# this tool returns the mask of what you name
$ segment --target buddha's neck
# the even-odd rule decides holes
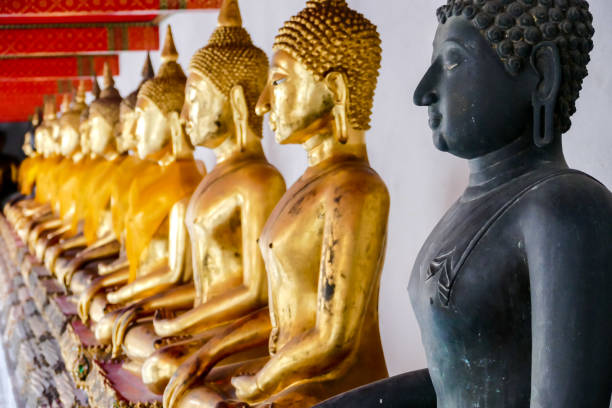
[[[522,175],[542,167],[558,167],[563,168],[567,167],[562,149],[561,137],[559,137],[551,144],[543,148],[539,148],[534,145],[531,135],[527,135],[520,138],[498,150],[477,158],[469,160],[470,177],[468,188],[464,196],[468,198],[479,196],[500,186]]]
[[[337,157],[351,156],[353,158],[368,161],[367,149],[365,143],[365,132],[359,131],[351,130],[349,135],[348,142],[344,144],[339,143],[334,136],[332,132],[328,131],[318,133],[308,139],[303,145],[307,152],[309,167],[314,167],[326,160]]]
[[[263,151],[259,137],[253,133],[249,132],[245,145],[241,146],[238,143],[235,135],[230,135],[217,147],[213,149],[216,159],[217,164],[227,163],[254,157],[263,157]]]

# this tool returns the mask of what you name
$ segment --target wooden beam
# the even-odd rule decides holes
[[[112,51],[133,50],[157,50],[159,46],[159,34],[157,25],[146,23],[136,23],[122,24],[73,24],[18,26],[0,26],[0,56],[12,56],[45,55],[96,53]]]
[[[20,81],[0,82],[0,122],[14,122],[27,121],[37,107],[41,106],[45,95],[55,95],[58,109],[62,99],[63,94],[72,92],[78,86],[79,80],[48,80],[44,81]],[[86,90],[91,91],[93,82],[90,78],[85,81]]]
[[[0,81],[15,80],[52,79],[80,78],[91,77],[94,73],[98,76],[102,76],[104,62],[108,60],[113,76],[119,75],[119,60],[118,55],[74,55],[76,56],[46,57],[34,57],[6,58],[0,59]]]
[[[42,16],[88,14],[104,14],[108,13],[119,14],[149,13],[170,10],[191,9],[189,10],[219,8],[222,0],[105,0],[101,1],[83,0],[62,1],[52,0],[5,0],[0,2],[0,16]]]

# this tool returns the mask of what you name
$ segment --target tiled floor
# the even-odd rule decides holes
[[[2,347],[0,342],[0,377],[1,387],[0,404],[0,408],[17,408],[13,395],[13,390],[10,378],[11,378],[11,374],[7,366],[5,356],[5,352]]]

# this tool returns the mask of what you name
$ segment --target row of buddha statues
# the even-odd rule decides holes
[[[217,26],[207,44],[193,55],[187,76],[180,65],[172,34],[168,26],[157,74],[147,56],[138,88],[122,99],[106,65],[102,89],[94,88],[94,100],[87,106],[83,85],[57,116],[52,100],[45,104],[42,120],[23,146],[28,157],[19,170],[20,197],[3,208],[6,216],[30,251],[72,295],[81,321],[153,392],[163,396],[163,407],[287,407],[433,406],[444,407],[603,407],[608,405],[612,362],[609,348],[612,275],[606,253],[612,245],[612,194],[599,182],[566,166],[560,136],[568,130],[592,46],[592,19],[586,0],[450,0],[439,11],[432,63],[413,96],[417,106],[428,106],[435,146],[470,161],[470,186],[435,228],[418,256],[408,288],[421,330],[430,370],[389,380],[379,332],[378,297],[386,245],[390,197],[384,182],[369,164],[366,143],[382,52],[377,27],[343,0],[308,0],[304,9],[284,24],[275,40],[271,62],[244,30],[237,0],[223,0]],[[261,141],[265,113],[279,144],[302,144],[309,166],[288,190],[282,175],[265,157]],[[216,165],[209,170],[193,156],[196,145],[214,151]]]

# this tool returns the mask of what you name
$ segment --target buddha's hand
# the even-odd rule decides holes
[[[134,293],[132,285],[125,285],[115,291],[111,292],[107,294],[107,301],[113,304],[128,303],[134,295]]]
[[[80,266],[82,264],[81,259],[79,254],[68,263],[65,268],[63,277],[65,286],[68,288],[70,287],[72,279],[76,271]]]
[[[112,338],[112,354],[113,358],[117,358],[120,355],[127,331],[143,312],[142,303],[139,302],[121,310],[119,317],[115,321],[113,325]]]
[[[184,394],[201,378],[205,377],[213,366],[212,362],[207,353],[202,349],[195,353],[180,366],[170,380],[164,391],[163,398],[163,408],[177,408]]]
[[[168,317],[163,313],[160,312],[155,314],[153,321],[154,330],[156,334],[161,337],[172,337],[177,335],[176,324],[172,316]]]
[[[244,375],[240,376],[232,377],[231,382],[236,391],[236,395],[240,400],[251,401],[256,401],[262,399],[265,395],[265,393],[258,384],[256,375]]]
[[[88,287],[80,296],[77,310],[79,317],[83,323],[83,324],[87,324],[89,319],[89,315],[91,304],[96,294],[104,287],[96,282],[95,282]]]

